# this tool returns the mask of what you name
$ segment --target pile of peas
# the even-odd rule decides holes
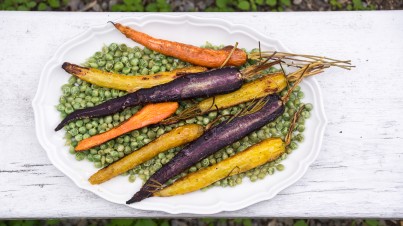
[[[176,127],[194,123],[206,126],[215,119],[218,115],[235,114],[246,107],[248,103],[246,103],[216,112],[211,112],[205,115],[185,120],[175,124],[167,126],[146,127],[129,133],[107,142],[99,146],[83,152],[75,153],[74,148],[78,142],[91,136],[107,131],[125,121],[138,111],[139,107],[128,108],[119,113],[101,118],[78,120],[70,123],[64,127],[66,143],[69,147],[69,152],[75,155],[76,160],[81,161],[85,159],[93,163],[96,168],[103,168],[147,144],[159,136],[171,130]],[[124,44],[113,43],[108,46],[104,46],[100,52],[96,52],[84,65],[102,70],[129,75],[144,75],[167,71],[187,66],[188,64],[177,59],[163,55],[145,48],[133,47],[128,47]],[[244,150],[252,145],[270,137],[279,137],[283,139],[287,133],[293,115],[302,104],[303,93],[298,86],[292,93],[286,105],[285,113],[274,122],[270,123],[246,137],[226,147],[196,164],[187,171],[170,180],[168,183],[173,183],[173,181],[190,173],[219,162]],[[107,100],[125,95],[126,92],[97,86],[72,76],[67,83],[61,87],[62,95],[56,108],[63,118],[75,110],[97,105]],[[292,151],[298,148],[298,143],[304,140],[303,132],[305,120],[309,118],[312,105],[306,104],[296,127],[291,143],[284,154],[278,159],[244,173],[228,177],[211,185],[214,186],[234,186],[241,183],[243,178],[247,177],[252,181],[262,179],[276,171],[284,171],[284,166],[280,162],[286,158]],[[134,182],[138,176],[143,182],[170,160],[183,147],[178,147],[169,150],[134,168],[123,174],[128,176],[129,182]],[[194,104],[189,101],[182,101],[176,113],[177,114]],[[221,48],[207,43],[205,47],[214,49]],[[280,95],[284,95],[287,91],[283,90]],[[254,63],[248,62],[246,66]],[[219,120],[224,121],[225,117]]]

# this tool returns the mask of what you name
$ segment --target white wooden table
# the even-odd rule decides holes
[[[321,86],[329,123],[320,155],[302,179],[269,201],[262,202],[239,211],[218,213],[212,217],[282,217],[305,218],[309,217],[378,218],[403,218],[403,11],[375,12],[261,13],[205,13],[196,15],[203,17],[217,17],[252,27],[275,39],[280,40],[294,52],[321,55],[342,59],[350,59],[358,67],[351,71],[334,69],[317,78]],[[42,68],[55,52],[56,48],[88,27],[126,16],[140,16],[145,14],[135,13],[108,13],[0,12],[0,218],[48,218],[81,217],[190,217],[195,215],[169,215],[161,212],[141,211],[108,202],[91,193],[78,188],[51,164],[36,138],[34,130],[34,121],[31,103],[35,93]]]

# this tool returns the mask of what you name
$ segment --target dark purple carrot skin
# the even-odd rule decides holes
[[[152,195],[152,191],[156,191],[156,186],[164,184],[170,179],[178,175],[198,162],[228,145],[233,143],[274,120],[284,112],[284,106],[278,95],[274,94],[267,97],[270,100],[258,111],[251,114],[235,118],[229,121],[225,121],[214,127],[206,132],[199,138],[191,143],[178,153],[174,158],[152,175],[139,191],[129,200],[125,203],[129,204],[140,201]]]
[[[75,111],[68,115],[55,129],[55,132],[59,130],[65,125],[71,121],[84,118],[89,118],[100,117],[113,114],[123,110],[128,107],[152,103],[177,101],[191,98],[208,97],[220,94],[228,93],[239,89],[243,83],[242,73],[235,67],[226,67],[219,69],[215,69],[204,72],[188,74],[178,78],[168,83],[145,89],[141,89],[137,91],[118,98],[112,99],[96,106]]]

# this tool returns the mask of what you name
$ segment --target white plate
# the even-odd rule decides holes
[[[74,155],[70,155],[63,139],[64,131],[54,132],[54,128],[60,121],[59,113],[55,108],[61,93],[60,86],[67,82],[69,75],[61,69],[62,63],[66,61],[76,63],[82,63],[95,52],[100,50],[104,44],[115,43],[125,43],[129,46],[138,45],[126,38],[111,25],[105,21],[102,25],[93,27],[62,45],[44,68],[41,75],[37,93],[33,101],[37,137],[40,143],[46,151],[51,162],[60,170],[74,181],[77,186],[90,191],[109,201],[124,204],[141,186],[140,178],[134,183],[129,183],[126,177],[117,177],[101,185],[92,185],[87,181],[88,177],[97,171],[89,161],[76,161]],[[252,183],[247,179],[240,185],[233,188],[224,188],[216,187],[203,192],[199,191],[180,196],[165,198],[152,197],[136,204],[128,205],[130,207],[145,210],[157,210],[175,214],[179,213],[210,214],[241,209],[261,201],[271,199],[278,193],[301,178],[320,151],[326,120],[319,86],[314,78],[308,78],[302,82],[301,87],[305,94],[304,102],[312,103],[314,107],[311,118],[306,122],[305,141],[283,162],[286,170],[267,177],[263,180]],[[208,41],[214,44],[233,44],[239,41],[239,47],[249,49],[256,48],[260,40],[262,49],[269,50],[288,51],[281,43],[245,26],[236,25],[220,19],[209,19],[186,15],[172,16],[155,14],[147,16],[126,18],[116,21],[135,28],[156,37],[187,43],[199,46]]]

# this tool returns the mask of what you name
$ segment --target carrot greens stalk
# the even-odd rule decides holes
[[[135,167],[149,160],[160,153],[164,152],[170,149],[183,145],[192,141],[202,135],[203,131],[203,126],[195,124],[190,124],[175,128],[169,132],[162,135],[150,143],[143,147],[137,150],[108,166],[100,170],[94,174],[88,179],[91,184],[99,184],[104,182]]]
[[[237,48],[231,53],[233,46],[228,46],[218,50],[208,49],[171,41],[155,38],[124,25],[112,22],[117,29],[128,38],[150,49],[168,56],[171,56],[192,64],[212,68],[216,68],[221,66],[225,62],[227,57],[231,55],[225,65],[228,66],[240,66],[246,63],[247,57],[245,51]]]
[[[79,142],[75,149],[77,151],[83,151],[99,145],[105,142],[124,134],[133,130],[157,123],[173,114],[177,110],[178,106],[178,102],[168,102],[164,103],[150,104],[145,106],[138,112],[122,124],[103,133],[90,137]]]
[[[99,86],[104,87],[122,90],[129,92],[133,92],[139,89],[144,88],[148,88],[169,82],[177,78],[186,74],[206,71],[207,69],[203,67],[194,66],[177,69],[169,72],[162,72],[155,74],[151,75],[139,76],[131,76],[103,71],[98,69],[84,67],[66,62],[61,66],[65,71],[78,77],[83,80],[88,82]]]

